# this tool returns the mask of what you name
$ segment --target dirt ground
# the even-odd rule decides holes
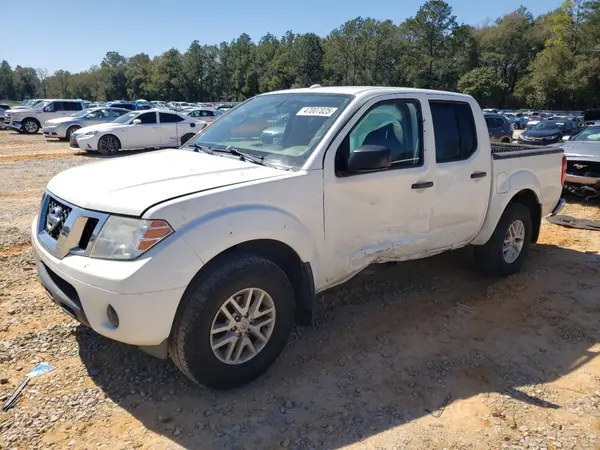
[[[134,348],[112,342],[75,323],[46,298],[36,279],[28,233],[46,183],[58,171],[99,160],[69,151],[65,142],[45,142],[41,135],[25,136],[0,130],[0,400],[6,399],[30,369],[43,360],[55,366],[56,370],[31,382],[17,407],[0,415],[0,448],[59,448],[122,449],[230,448],[473,449],[600,449],[600,232],[567,229],[544,222],[539,243],[533,247],[523,273],[503,280],[481,278],[476,272],[469,248],[417,262],[371,267],[346,284],[319,297],[318,320],[313,328],[296,328],[287,348],[267,374],[248,386],[230,392],[216,392],[190,384],[169,361],[156,360]],[[578,217],[600,219],[600,205],[571,200],[564,213]]]

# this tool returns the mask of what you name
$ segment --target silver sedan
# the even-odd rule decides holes
[[[132,112],[123,108],[101,107],[84,110],[70,116],[48,120],[44,123],[43,130],[43,135],[47,138],[54,138],[62,140],[69,140],[72,133],[81,128],[93,125],[111,122],[124,114]]]

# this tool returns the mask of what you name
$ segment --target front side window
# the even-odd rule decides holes
[[[364,115],[341,144],[336,154],[336,171],[341,172],[345,171],[350,154],[359,147],[367,145],[373,145],[385,147],[391,151],[392,161],[392,168],[413,167],[421,165],[423,161],[421,119],[420,103],[416,100],[395,100],[383,102],[374,107]]]
[[[62,110],[62,103],[60,102],[50,102],[44,106],[44,111],[47,112],[54,112]]]
[[[140,119],[142,124],[155,124],[157,123],[156,118],[156,113],[154,112],[149,112],[151,113],[146,113],[142,114],[138,117],[136,118]]]
[[[310,156],[324,136],[353,98],[353,96],[344,94],[314,93],[281,93],[261,95],[253,98],[236,107],[204,129],[193,139],[188,142],[186,146],[198,145],[216,149],[230,147],[258,157],[264,157],[265,162],[289,167],[298,170]],[[290,117],[283,126],[276,125],[277,120],[286,115]]]
[[[139,113],[135,112],[129,112],[123,115],[122,115],[113,121],[113,123],[119,123],[124,124],[128,123],[138,117]]]
[[[436,145],[436,163],[442,163],[465,160],[469,159],[475,152],[477,148],[477,141],[475,124],[472,110],[469,104],[464,102],[442,101],[430,101]]]

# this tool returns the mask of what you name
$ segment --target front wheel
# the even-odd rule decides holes
[[[532,220],[530,210],[520,203],[510,203],[505,210],[498,223],[494,232],[488,242],[484,245],[475,247],[475,254],[478,265],[485,274],[495,276],[508,276],[519,272],[527,256],[532,234]]]
[[[25,133],[30,134],[35,134],[39,132],[40,126],[38,122],[36,120],[32,119],[26,119],[22,124],[22,128]]]
[[[265,372],[281,353],[291,332],[294,318],[294,293],[290,282],[283,270],[269,260],[255,255],[234,255],[222,261],[219,266],[194,280],[184,295],[182,303],[176,316],[169,342],[169,352],[174,362],[183,373],[194,382],[216,389],[227,389],[237,387],[249,382]]]
[[[114,136],[110,135],[106,135],[101,138],[98,143],[98,149],[99,153],[106,156],[116,154],[120,149],[120,143],[118,139]]]

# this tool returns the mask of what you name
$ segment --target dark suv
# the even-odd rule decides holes
[[[513,129],[512,125],[507,118],[501,115],[497,114],[484,114],[489,133],[491,142],[512,143]]]

